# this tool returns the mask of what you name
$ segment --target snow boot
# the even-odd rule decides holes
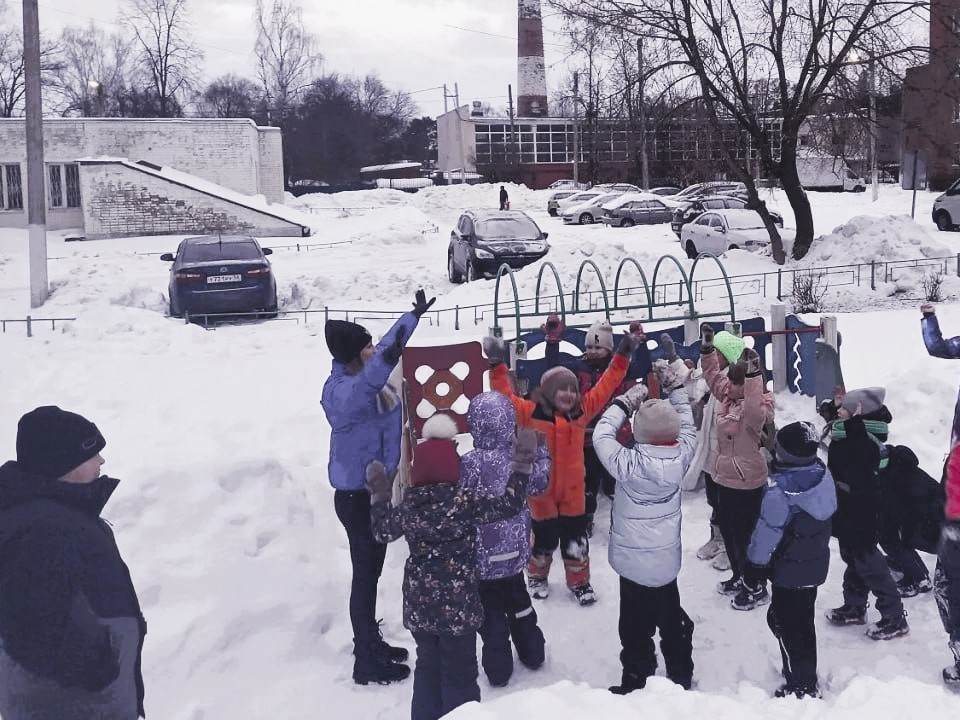
[[[906,582],[902,580],[897,583],[897,588],[900,595],[903,598],[913,597],[919,594],[930,592],[933,588],[932,584],[929,577],[925,577],[915,582]]]
[[[618,695],[625,695],[637,690],[645,688],[646,677],[624,670],[622,674],[621,685],[610,686],[608,689],[611,693]]]
[[[751,587],[744,582],[735,596],[731,599],[731,605],[735,610],[748,611],[760,606],[768,604],[771,599],[765,583],[763,583],[755,587]]]
[[[724,543],[717,524],[711,524],[711,535],[709,540],[696,551],[697,558],[703,560],[711,560],[721,553],[725,552]]]
[[[783,698],[788,696],[792,696],[800,699],[807,698],[822,699],[822,695],[817,685],[811,688],[801,687],[792,687],[789,683],[785,683],[775,691],[774,696],[778,698]]]
[[[960,692],[960,642],[950,641],[948,644],[954,656],[955,661],[952,665],[944,668],[942,672],[943,681],[946,686],[953,691]]]
[[[742,584],[742,577],[734,576],[727,580],[721,582],[717,584],[717,592],[722,595],[734,596],[741,590]]]
[[[866,607],[856,607],[845,604],[837,608],[832,609],[826,613],[826,617],[830,623],[838,626],[851,625],[862,625],[866,623]]]
[[[881,620],[874,624],[866,631],[866,635],[872,639],[877,640],[888,640],[908,634],[909,628],[904,614],[893,618],[881,618]]]
[[[528,588],[533,599],[546,599],[549,595],[548,577],[552,561],[552,555],[539,555],[533,554],[529,559],[527,564]]]
[[[406,679],[410,674],[410,669],[406,664],[392,662],[375,651],[371,653],[363,653],[355,658],[353,676],[354,682],[359,685],[366,685],[373,683],[384,685]]]
[[[532,598],[540,600],[548,598],[550,592],[547,578],[545,579],[530,577],[528,580],[528,588]]]
[[[723,549],[718,555],[714,557],[711,566],[718,571],[726,571],[730,570],[730,564],[727,552]]]
[[[375,652],[382,656],[387,658],[390,662],[399,663],[406,662],[409,656],[408,650],[406,648],[390,645],[384,640],[381,625],[383,620],[377,620],[377,629],[378,639],[376,643]]]
[[[588,606],[594,604],[597,599],[594,591],[590,583],[588,582],[572,588],[571,591],[574,595],[581,606]]]

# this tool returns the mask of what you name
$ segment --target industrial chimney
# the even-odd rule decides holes
[[[518,82],[517,115],[521,117],[541,117],[547,115],[547,99],[544,54],[543,32],[540,0],[518,0]]]

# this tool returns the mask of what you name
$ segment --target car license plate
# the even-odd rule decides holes
[[[218,283],[237,282],[241,281],[243,275],[239,274],[230,274],[226,275],[213,275],[207,277],[207,283],[210,284]]]

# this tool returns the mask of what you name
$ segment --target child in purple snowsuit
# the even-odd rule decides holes
[[[540,667],[544,660],[544,636],[537,624],[537,616],[526,588],[523,572],[531,553],[531,518],[529,509],[525,504],[521,511],[512,517],[480,526],[477,545],[480,574],[479,590],[484,614],[483,626],[478,630],[483,642],[482,667],[492,686],[506,686],[514,669],[511,637],[521,663],[532,670]],[[473,449],[460,459],[461,486],[481,495],[502,496],[509,480],[516,432],[515,410],[507,397],[497,392],[485,392],[473,398],[467,412],[468,427],[473,439]],[[529,495],[540,495],[546,490],[550,475],[550,456],[545,444],[540,444],[526,490]]]

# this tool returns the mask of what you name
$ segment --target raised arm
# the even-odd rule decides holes
[[[528,425],[536,406],[534,402],[523,398],[515,394],[511,385],[506,364],[507,351],[504,341],[498,337],[488,336],[483,339],[483,347],[490,365],[490,386],[492,390],[499,392],[509,398],[516,411],[518,425]]]
[[[947,359],[960,359],[960,336],[944,339],[940,330],[938,319],[931,305],[925,304],[921,308],[924,312],[921,324],[923,339],[928,352],[932,356]]]
[[[598,414],[607,404],[614,393],[624,380],[629,367],[630,358],[640,343],[639,334],[626,333],[620,342],[609,365],[596,384],[583,395],[582,402],[584,413],[588,421]]]

